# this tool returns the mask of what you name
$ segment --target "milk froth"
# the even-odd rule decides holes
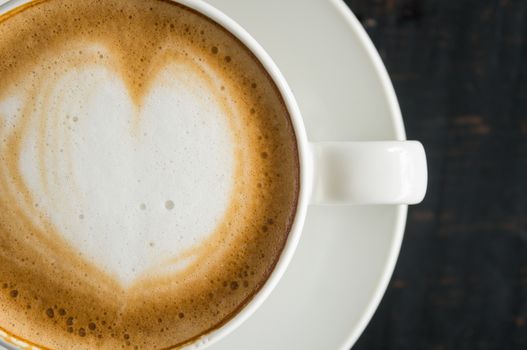
[[[268,277],[283,248],[296,207],[298,191],[298,160],[294,131],[279,92],[257,59],[234,37],[211,20],[183,6],[161,0],[65,0],[35,1],[0,18],[0,331],[45,348],[59,349],[170,348],[191,341],[228,321],[251,299]]]

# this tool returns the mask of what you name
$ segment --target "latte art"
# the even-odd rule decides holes
[[[31,78],[22,85],[35,85],[29,89],[35,96],[28,97],[26,92],[8,94],[14,97],[11,108],[0,108],[5,111],[8,137],[13,137],[11,130],[17,130],[16,138],[21,149],[17,160],[19,169],[11,167],[11,178],[19,178],[22,184],[12,184],[20,190],[15,201],[26,204],[25,215],[32,216],[42,215],[37,224],[53,226],[71,246],[99,265],[126,287],[150,268],[184,252],[211,234],[224,216],[230,200],[236,170],[234,160],[243,157],[243,140],[233,137],[230,129],[236,130],[229,120],[235,111],[222,105],[224,98],[210,93],[209,83],[220,79],[200,72],[202,68],[185,59],[166,62],[151,82],[152,86],[139,104],[134,102],[120,76],[112,71],[110,61],[91,66],[91,61],[103,56],[111,60],[111,50],[88,43],[80,44],[72,50],[64,50],[60,66],[55,66],[51,60],[43,63],[48,66],[44,83]],[[163,55],[178,55],[176,48],[171,52],[167,47]],[[5,147],[5,152],[9,157],[14,147]],[[31,196],[28,202],[23,196],[24,192]],[[71,65],[64,73],[64,64]],[[49,75],[61,78],[49,80]],[[25,107],[30,110],[18,114]],[[41,91],[47,91],[47,96],[42,96]]]
[[[262,66],[244,45],[216,23],[183,6],[160,0],[37,0],[0,18],[0,336],[13,337],[42,348],[61,349],[164,349],[180,346],[218,327],[234,316],[265,283],[285,244],[296,207],[299,174],[295,135],[281,96]]]

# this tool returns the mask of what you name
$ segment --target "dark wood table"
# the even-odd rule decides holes
[[[429,186],[426,200],[420,205],[411,207],[405,236],[399,260],[388,290],[376,314],[354,349],[468,349],[527,349],[527,0],[347,0],[348,4],[367,30],[382,57],[394,84],[401,106],[409,139],[419,139],[426,147],[429,164]]]

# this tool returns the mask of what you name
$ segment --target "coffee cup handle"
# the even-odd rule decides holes
[[[366,142],[319,142],[310,144],[314,171],[313,191],[311,203],[324,205],[345,204],[417,204],[423,200],[427,185],[427,166],[425,153],[422,144],[417,141],[368,141]]]

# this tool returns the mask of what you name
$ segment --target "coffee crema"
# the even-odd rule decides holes
[[[299,163],[295,134],[281,94],[256,57],[233,35],[206,17],[182,5],[160,0],[44,0],[32,2],[0,16],[0,334],[46,349],[168,349],[180,347],[216,329],[236,315],[263,286],[280,257],[295,215],[299,189]]]

